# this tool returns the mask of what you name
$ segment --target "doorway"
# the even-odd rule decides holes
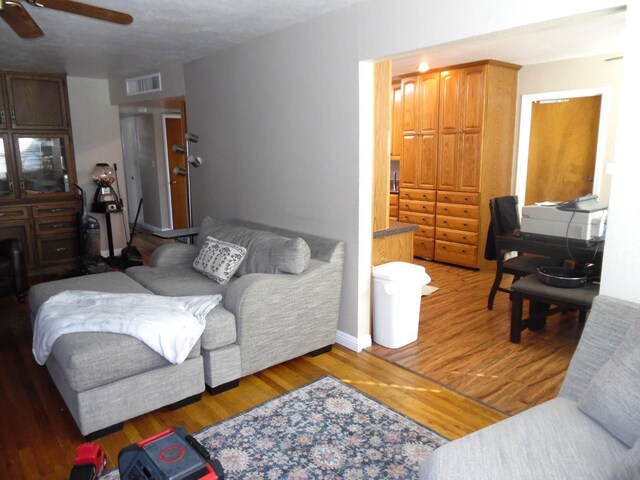
[[[174,145],[184,145],[182,119],[180,115],[170,114],[163,114],[163,125],[165,144],[165,157],[167,164],[167,170],[169,185],[168,191],[171,214],[172,229],[180,229],[189,227],[188,184],[188,167],[186,157],[183,153],[176,152],[172,149]]]
[[[607,89],[590,89],[565,92],[554,92],[522,96],[522,103],[516,183],[516,194],[521,199],[520,206],[526,205],[541,201],[562,201],[592,193],[599,194],[602,182],[606,132],[606,119],[608,115],[609,93]]]

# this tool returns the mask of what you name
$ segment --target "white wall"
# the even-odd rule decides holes
[[[618,5],[616,1],[527,2],[502,0],[441,2],[434,8],[433,3],[420,0],[372,0],[295,26],[212,56],[192,62],[184,68],[189,129],[202,138],[192,151],[204,158],[204,163],[193,180],[194,217],[197,224],[206,213],[218,217],[237,217],[340,239],[346,242],[346,260],[339,329],[361,345],[366,343],[369,332],[369,264],[364,257],[358,262],[360,248],[370,249],[370,232],[359,233],[359,223],[370,222],[371,206],[358,208],[359,189],[372,187],[359,182],[372,177],[359,169],[359,140],[361,133],[372,128],[371,122],[360,122],[358,101],[359,61],[377,59],[450,41]]]
[[[85,190],[89,209],[96,187],[95,183],[91,179],[90,173],[97,163],[118,164],[118,178],[121,192],[126,203],[126,193],[120,134],[118,107],[110,104],[108,84],[107,80],[75,77],[67,77],[71,118],[78,184]],[[126,245],[126,240],[121,214],[111,214],[114,247],[116,251]],[[101,248],[105,253],[108,249],[106,227],[103,214],[89,213],[94,217],[98,218],[101,224]]]
[[[627,7],[627,48],[625,52],[618,133],[616,145],[614,170],[611,189],[610,206],[602,276],[601,293],[633,301],[640,302],[640,229],[638,206],[638,195],[640,176],[640,161],[637,146],[637,113],[640,106],[640,93],[638,89],[640,82],[640,14],[640,5],[636,1]]]
[[[109,88],[111,103],[114,105],[123,105],[153,100],[161,100],[172,97],[180,97],[184,95],[185,88],[184,83],[184,73],[181,65],[164,66],[156,70],[147,72],[142,75],[148,75],[160,73],[161,77],[161,91],[129,96],[126,93],[126,77],[113,77],[109,78]]]

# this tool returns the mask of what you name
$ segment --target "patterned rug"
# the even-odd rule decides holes
[[[206,428],[194,435],[223,465],[226,479],[258,480],[303,479],[344,479],[348,480],[381,478],[396,479],[416,479],[420,462],[434,449],[447,442],[447,439],[331,376],[326,376],[262,404],[243,413]],[[108,473],[102,480],[114,480],[119,478],[117,470]]]

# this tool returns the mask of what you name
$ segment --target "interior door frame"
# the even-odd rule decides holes
[[[571,98],[595,96],[601,96],[600,117],[597,144],[593,188],[592,193],[598,194],[601,187],[604,170],[605,155],[608,126],[608,119],[610,111],[610,88],[606,87],[593,88],[522,95],[520,117],[515,192],[519,199],[525,199],[526,190],[532,111],[534,102],[547,101],[564,98]],[[519,204],[520,209],[525,205]]]
[[[174,113],[163,113],[162,116],[163,148],[163,152],[165,165],[165,179],[167,187],[166,189],[169,208],[169,219],[170,229],[174,229],[173,220],[173,207],[171,194],[170,175],[169,156],[167,141],[166,122],[164,121],[168,118],[179,119],[183,118],[180,114]]]

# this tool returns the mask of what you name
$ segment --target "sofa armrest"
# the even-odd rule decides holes
[[[312,259],[308,268],[303,274],[248,274],[233,280],[224,297],[224,306],[236,317],[237,339],[241,351],[242,376],[246,375],[335,343],[340,301],[342,277],[342,266]]]
[[[199,249],[194,245],[178,243],[163,244],[153,252],[150,262],[150,267],[160,267],[183,266],[192,264],[199,252]]]
[[[604,295],[599,295],[594,299],[593,304],[580,340],[571,361],[559,395],[575,401],[579,400],[590,383],[592,378],[611,357],[624,338],[631,325],[640,320],[640,304],[627,301]]]

